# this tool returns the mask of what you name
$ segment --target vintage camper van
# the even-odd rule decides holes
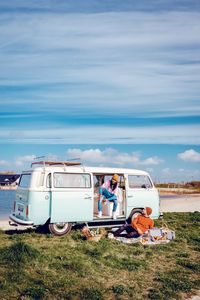
[[[33,163],[31,169],[22,173],[17,191],[12,214],[9,217],[11,221],[17,224],[28,226],[36,226],[43,225],[48,226],[50,232],[56,235],[63,235],[69,233],[73,225],[81,224],[86,224],[90,227],[115,227],[123,224],[140,213],[144,207],[149,206],[153,209],[152,218],[158,218],[160,213],[159,210],[159,194],[147,172],[133,169],[129,169],[100,167],[87,167],[75,162],[51,162],[41,162]],[[112,220],[112,202],[106,201],[103,205],[102,217],[98,218],[98,211],[99,189],[103,182],[111,178],[115,173],[119,175],[119,191],[117,199],[118,203],[117,210],[117,218]]]

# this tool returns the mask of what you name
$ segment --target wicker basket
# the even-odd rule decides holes
[[[98,232],[94,232],[90,231],[90,229],[86,226],[84,226],[82,230],[82,232],[87,239],[89,241],[93,241],[97,242],[102,238],[103,234],[101,234]]]
[[[100,234],[98,234],[93,236],[87,237],[88,242],[89,241],[91,241],[98,242],[102,237],[102,235]]]

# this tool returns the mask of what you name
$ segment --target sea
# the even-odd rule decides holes
[[[0,190],[0,220],[3,220],[8,219],[9,214],[11,213],[13,208],[13,204],[15,197],[16,190]]]

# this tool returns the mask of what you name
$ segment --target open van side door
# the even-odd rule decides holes
[[[52,174],[53,178],[51,193],[50,223],[67,222],[74,222],[91,221],[93,218],[93,197],[92,178],[91,174],[87,173],[72,173],[60,172],[56,172]]]
[[[141,175],[130,174],[126,175],[126,184],[127,206],[126,217],[128,217],[132,209],[136,208],[151,207],[152,209],[152,213],[151,217],[156,218],[159,216],[159,195],[157,190],[154,186],[149,176],[147,175]]]

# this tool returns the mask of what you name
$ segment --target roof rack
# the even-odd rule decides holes
[[[31,168],[33,165],[37,165],[35,164],[46,166],[44,165],[54,166],[56,165],[69,166],[81,165],[81,163],[79,162],[73,162],[67,161],[67,162],[51,161],[37,161],[39,162],[34,162],[31,164]]]

